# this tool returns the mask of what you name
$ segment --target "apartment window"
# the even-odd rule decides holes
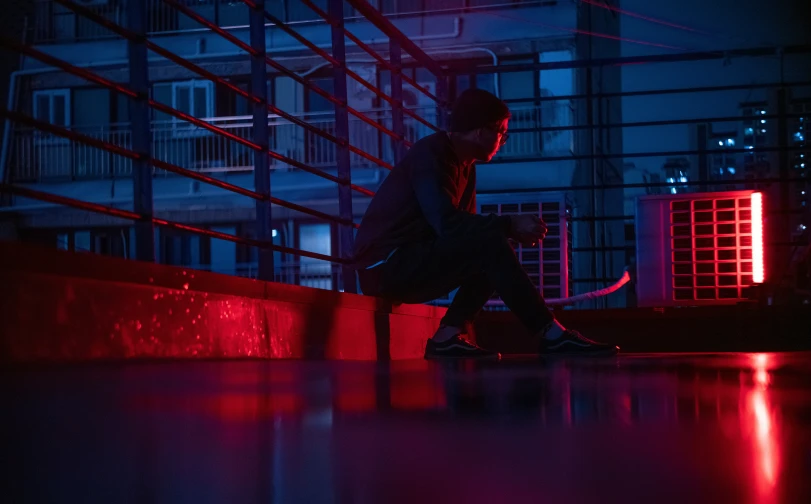
[[[211,262],[211,239],[205,236],[201,236],[167,230],[161,230],[160,237],[160,245],[161,259],[163,264],[180,266],[189,266],[198,269],[208,269]]]
[[[197,118],[208,118],[214,116],[214,87],[212,82],[200,80],[190,80],[186,81],[157,83],[153,88],[153,98],[159,102]],[[179,129],[182,125],[184,130],[195,128],[184,121],[159,111],[154,111],[155,117],[159,124],[171,122],[174,129]]]
[[[70,126],[70,89],[54,89],[47,90],[35,91],[33,95],[33,108],[34,115],[38,120],[59,126]]]
[[[210,81],[203,81],[194,80],[183,82],[176,82],[172,83],[172,104],[173,108],[198,118],[206,118],[214,116],[213,107],[213,83]]]

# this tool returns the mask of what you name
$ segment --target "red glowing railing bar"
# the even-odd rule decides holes
[[[441,105],[439,99],[420,86],[414,81],[401,73],[400,69],[396,68],[379,55],[366,44],[344,29],[344,35],[345,35],[380,62],[391,72],[400,74],[401,78],[408,83],[424,93]],[[394,100],[343,65],[347,73],[388,103],[393,106],[395,105]],[[323,52],[322,50],[305,39],[293,30],[287,27],[270,14],[266,13],[266,17],[290,33],[316,52]],[[403,107],[401,102],[397,103],[406,114],[435,131],[440,131],[437,127],[411,110]],[[328,22],[330,22],[329,15],[309,0],[300,0],[317,14]],[[334,64],[340,65],[342,64],[324,52],[324,57]],[[242,0],[247,3],[251,0]]]
[[[348,260],[335,257],[273,244],[269,242],[240,237],[163,219],[153,217],[147,220],[156,225],[173,229],[197,234],[241,244],[263,248],[293,255],[304,256],[329,262],[343,264]],[[6,192],[29,198],[111,216],[136,221],[143,221],[146,217],[134,212],[83,201],[67,197],[3,183],[0,187],[0,192]]]
[[[183,67],[227,88],[250,101],[254,103],[261,103],[260,99],[226,80],[148,40],[143,40],[148,49]],[[392,165],[360,149],[349,144],[348,140],[338,138],[278,108],[270,103],[265,104],[269,111],[313,133],[341,146],[345,146],[352,152],[387,169],[392,170]],[[54,0],[73,9],[78,13],[131,41],[136,41],[143,39],[139,35],[118,25],[95,12],[66,0]]]
[[[329,221],[352,226],[357,228],[359,224],[298,205],[272,196],[268,197],[259,193],[174,165],[158,159],[150,158],[146,160],[155,167],[184,176],[242,195],[261,201],[268,201],[273,204]],[[79,142],[134,160],[139,160],[144,157],[136,152],[111,143],[44,122],[35,119],[22,113],[0,109],[0,116],[8,118],[15,122],[19,122],[64,138]]]
[[[44,62],[60,68],[70,73],[109,88],[133,98],[138,98],[137,93],[125,87],[107,80],[88,70],[77,67],[57,58],[51,56],[32,48],[9,40],[0,36],[0,45],[9,46]],[[147,102],[150,107],[232,140],[253,150],[262,151],[262,147],[232,133],[187,114],[148,98]],[[301,170],[342,185],[348,185],[354,190],[369,197],[374,196],[374,192],[344,180],[272,151],[267,151],[269,156]]]
[[[413,145],[400,136],[335,97],[317,86],[307,81],[300,76],[274,61],[265,55],[265,60],[267,64],[299,83],[315,92],[332,103],[344,107],[347,111],[381,132],[409,146]],[[189,8],[173,0],[161,0],[224,38],[252,56],[260,55],[256,50],[230,33],[209,21]],[[67,0],[55,0],[66,5],[72,3]]]
[[[752,251],[753,259],[753,283],[763,283],[765,279],[764,244],[763,233],[763,195],[759,192],[754,192],[751,196]]]

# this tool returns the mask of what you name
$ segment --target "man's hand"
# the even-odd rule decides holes
[[[511,216],[511,224],[510,237],[525,246],[534,246],[540,240],[544,239],[547,233],[547,227],[543,220],[537,216],[528,214],[522,214],[520,215]]]

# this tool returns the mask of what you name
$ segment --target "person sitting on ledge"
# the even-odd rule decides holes
[[[549,310],[538,289],[522,269],[509,240],[531,247],[545,237],[547,228],[539,216],[525,214],[512,216],[476,215],[476,161],[489,162],[506,141],[510,112],[508,106],[493,94],[478,88],[462,92],[452,109],[449,132],[441,131],[418,140],[388,175],[369,204],[356,236],[354,262],[362,292],[398,303],[426,303],[459,288],[438,329],[425,347],[425,358],[499,358],[499,354],[481,348],[465,339],[466,329],[495,292],[526,327],[538,337],[540,354],[568,354],[613,355],[619,350],[617,346],[595,342],[560,324]]]

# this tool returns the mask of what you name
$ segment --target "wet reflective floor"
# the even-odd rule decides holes
[[[610,359],[560,360],[508,359],[498,363],[434,363],[418,361],[384,363],[271,361],[146,363],[7,370],[2,371],[4,486],[5,502],[160,503],[503,503],[543,502],[580,503],[811,502],[811,353],[790,354],[630,355]]]

